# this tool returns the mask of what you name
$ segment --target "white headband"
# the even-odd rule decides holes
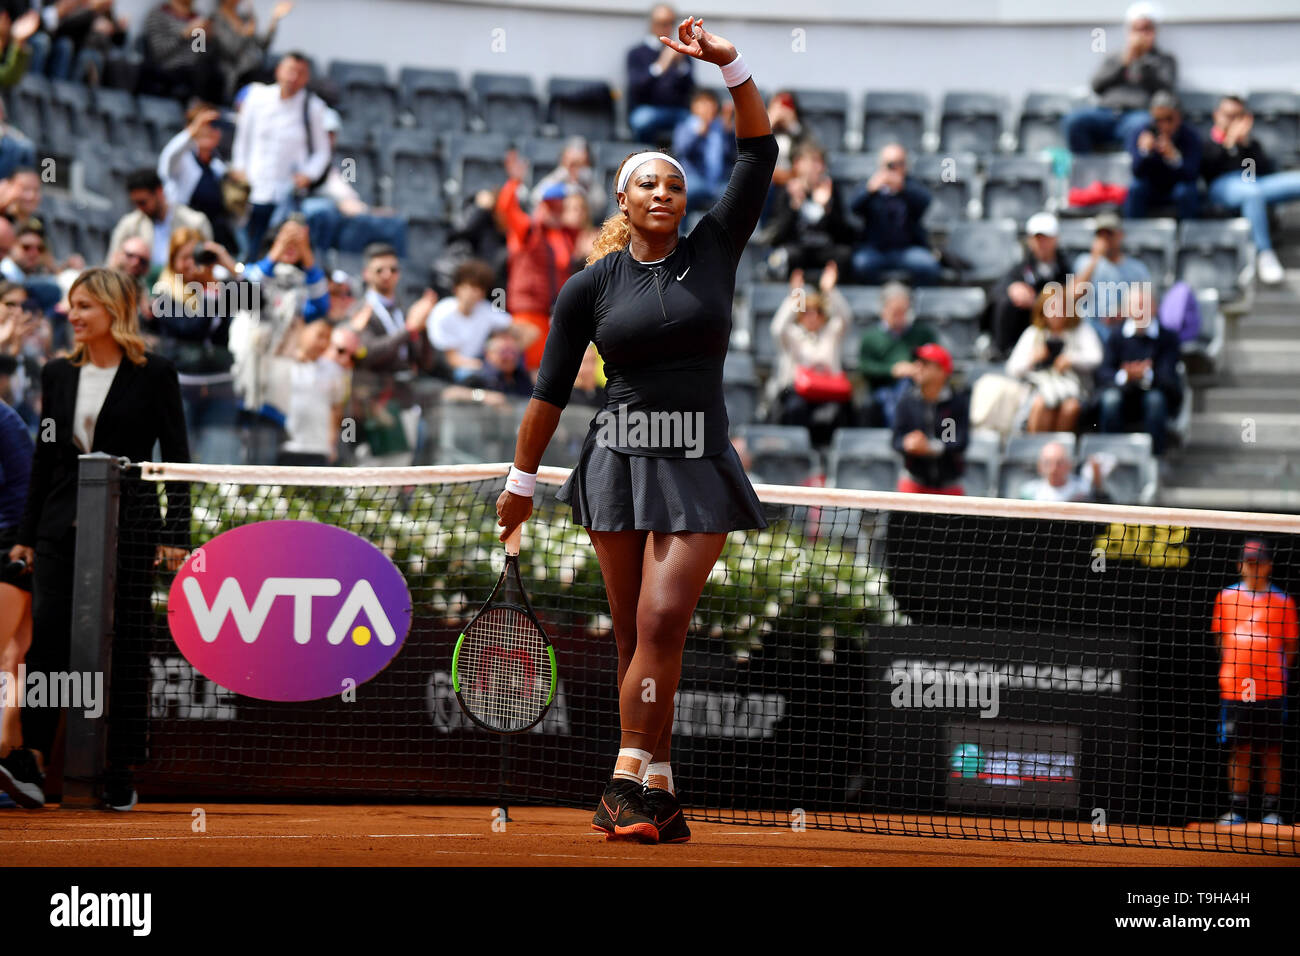
[[[656,159],[662,159],[675,167],[685,181],[686,177],[684,169],[674,158],[661,152],[651,151],[635,154],[623,165],[617,184],[616,192],[625,191],[626,183],[635,169],[647,162]]]

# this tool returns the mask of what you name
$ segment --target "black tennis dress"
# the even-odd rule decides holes
[[[723,365],[732,329],[732,310],[737,264],[763,208],[777,157],[774,135],[737,139],[737,159],[726,192],[666,258],[650,264],[636,261],[627,248],[607,255],[570,278],[559,292],[533,396],[561,408],[567,404],[587,344],[594,341],[603,359],[608,382],[606,405],[593,419],[574,470],[557,495],[572,507],[575,523],[597,531],[720,532],[767,527],[763,509],[731,444],[722,384]]]

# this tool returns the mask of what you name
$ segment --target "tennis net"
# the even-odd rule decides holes
[[[1270,657],[1242,658],[1230,679],[1258,682],[1256,708],[1222,710],[1219,649],[1210,625],[1219,592],[1241,581],[1237,564],[1244,539],[1262,537],[1273,553],[1272,587],[1291,594],[1300,586],[1295,517],[758,486],[770,527],[733,533],[706,587],[688,637],[674,720],[673,770],[691,819],[902,834],[1296,852],[1291,828],[1261,826],[1261,814],[1274,811],[1290,822],[1297,808],[1294,724],[1281,721],[1288,688]],[[458,709],[449,675],[455,638],[491,590],[504,560],[494,516],[506,465],[374,469],[216,467],[156,464],[127,465],[120,494],[157,496],[165,481],[187,483],[192,501],[190,585],[158,571],[149,602],[118,602],[115,640],[148,686],[149,755],[137,779],[145,796],[380,801],[443,800],[592,807],[608,776],[618,745],[616,654],[603,584],[589,541],[554,494],[567,472],[544,468],[523,542],[521,571],[533,605],[557,648],[559,682],[552,711],[534,731],[506,739],[478,729]],[[303,601],[266,583],[310,578],[343,554],[394,622],[395,642],[383,649],[383,626],[351,582]],[[1229,762],[1246,741],[1265,764],[1280,743],[1282,788],[1252,780],[1241,826],[1216,824],[1230,806]],[[243,695],[262,670],[309,660],[285,700]],[[350,531],[392,562],[373,571],[368,545],[306,533],[323,525]],[[144,563],[151,555],[124,527],[118,546],[124,562]],[[211,612],[208,635],[185,643],[171,634]],[[1254,619],[1261,648],[1284,630],[1269,614]],[[244,604],[217,601],[227,576],[236,579]],[[326,617],[299,634],[302,607]],[[358,652],[363,630],[368,664],[335,664]],[[200,554],[219,574],[192,573]]]

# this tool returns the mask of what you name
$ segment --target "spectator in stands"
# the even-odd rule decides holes
[[[335,269],[329,276],[330,309],[328,318],[333,326],[351,316],[357,308],[354,280],[347,272],[341,269]]]
[[[655,145],[660,137],[668,136],[689,113],[689,100],[694,87],[691,58],[678,53],[658,40],[659,36],[675,37],[678,25],[675,10],[666,4],[659,4],[652,9],[649,36],[629,51],[626,58],[627,76],[626,92],[629,126],[636,141]]]
[[[524,366],[522,354],[514,336],[506,329],[490,334],[485,347],[483,366],[461,385],[451,386],[443,391],[442,398],[448,401],[474,401],[496,406],[505,406],[509,400],[525,401],[533,395],[533,380]]]
[[[36,9],[30,9],[15,18],[9,9],[0,7],[0,89],[9,89],[16,85],[26,73],[33,51],[29,42],[41,27],[40,14]]]
[[[42,188],[40,176],[34,168],[17,168],[7,179],[0,182],[0,213],[15,223],[23,222],[37,215],[42,199]]]
[[[0,99],[0,179],[9,179],[18,169],[35,167],[36,161],[35,147],[29,138],[19,130],[7,124],[5,107]]]
[[[1153,96],[1150,109],[1151,123],[1132,134],[1126,144],[1132,160],[1133,179],[1124,204],[1124,215],[1131,218],[1146,218],[1153,206],[1173,204],[1178,219],[1197,218],[1200,202],[1198,183],[1201,161],[1201,142],[1196,130],[1182,122],[1181,109],[1173,93],[1161,91]]]
[[[478,259],[491,265],[496,277],[495,286],[506,287],[508,252],[506,237],[496,219],[495,212],[497,196],[490,190],[479,190],[454,217],[442,254],[435,259],[433,266],[436,288],[441,292],[450,293],[455,271],[459,264],[469,259]]]
[[[778,157],[772,180],[775,187],[784,185],[793,173],[793,164],[797,146],[804,136],[804,129],[800,118],[797,98],[794,92],[789,90],[782,90],[775,93],[768,105],[769,121],[778,144]]]
[[[27,220],[16,229],[15,241],[8,256],[0,261],[0,274],[9,281],[23,286],[31,296],[39,301],[42,308],[48,312],[54,309],[62,298],[62,292],[51,269],[52,258],[49,253],[43,226],[39,220],[33,218]]]
[[[20,286],[7,281],[0,281],[0,400],[14,408],[33,430],[40,420],[36,407],[41,367],[49,357],[52,340],[50,323],[39,311],[27,309],[28,293]]]
[[[151,246],[141,237],[133,236],[124,241],[122,245],[108,260],[108,266],[129,275],[136,283],[140,309],[141,329],[146,332],[152,332],[155,325],[151,311],[152,299],[148,280],[151,269]]]
[[[954,391],[948,384],[953,368],[952,356],[940,345],[933,343],[919,347],[916,356],[915,385],[905,393],[899,401],[893,426],[893,448],[902,455],[905,472],[898,480],[899,492],[962,495],[964,491],[960,482],[964,472],[964,457],[969,438],[969,395]]]
[[[293,10],[293,0],[283,0],[273,7],[265,32],[258,33],[255,10],[252,5],[243,3],[239,0],[219,0],[209,22],[212,41],[222,82],[223,102],[229,102],[237,91],[249,82],[266,82],[265,61],[279,23]]]
[[[213,238],[212,228],[206,216],[187,206],[170,203],[166,196],[162,180],[154,169],[141,169],[130,174],[126,183],[129,198],[135,209],[121,218],[111,234],[109,253],[110,257],[116,254],[125,240],[132,236],[142,238],[150,245],[152,266],[161,268],[167,264],[171,243],[171,235],[174,230],[191,229],[201,233],[206,241]]]
[[[1103,467],[1095,455],[1086,463],[1085,468],[1089,478],[1074,471],[1070,456],[1064,445],[1059,442],[1048,442],[1040,451],[1037,463],[1038,477],[1025,482],[1020,491],[1020,497],[1027,500],[1061,502],[1100,502],[1109,500],[1103,486]]]
[[[1026,226],[1025,251],[1022,260],[1004,275],[995,292],[993,309],[992,336],[994,351],[998,357],[1008,356],[1032,321],[1034,305],[1039,293],[1050,283],[1064,285],[1070,266],[1058,247],[1059,224],[1055,216],[1047,212],[1040,212],[1030,217]]]
[[[928,237],[921,219],[931,200],[929,192],[918,182],[908,176],[908,159],[906,149],[896,142],[883,147],[879,155],[879,167],[852,203],[850,209],[863,223],[861,242],[852,255],[853,269],[859,282],[876,284],[886,271],[897,270],[906,272],[914,285],[929,285],[937,282],[940,270],[938,262],[929,247]]]
[[[561,217],[562,226],[574,232],[574,245],[568,270],[571,275],[585,268],[587,260],[595,247],[595,242],[602,230],[592,222],[587,194],[580,191],[572,191],[572,187],[570,193],[565,197]]]
[[[361,348],[360,338],[355,331],[346,325],[333,325],[330,341],[329,357],[349,373],[349,377]]]
[[[589,344],[579,368],[570,400],[570,405],[579,405],[597,409],[604,408],[606,399],[606,389],[598,380],[599,354],[594,344]]]
[[[1031,324],[1022,334],[1006,363],[1006,371],[1009,376],[1026,381],[1033,390],[1026,429],[1031,432],[1075,432],[1082,406],[1091,392],[1090,386],[1103,357],[1102,342],[1090,325],[1081,321],[1066,299],[1062,288],[1044,290],[1036,297]]]
[[[720,113],[718,96],[711,91],[700,89],[692,95],[689,115],[679,122],[674,131],[672,145],[674,154],[685,170],[691,186],[687,198],[687,211],[708,208],[719,197],[725,187],[735,160],[735,136],[727,127]]]
[[[1270,581],[1273,568],[1269,545],[1259,538],[1245,540],[1236,569],[1242,580],[1224,589],[1216,596],[1211,625],[1220,659],[1219,678],[1220,691],[1219,744],[1229,746],[1228,774],[1231,808],[1217,821],[1223,826],[1245,825],[1250,795],[1253,757],[1261,757],[1263,791],[1261,824],[1283,826],[1280,805],[1283,774],[1282,751],[1286,731],[1290,675],[1295,671],[1300,628],[1295,601]]]
[[[220,102],[223,94],[221,73],[214,68],[208,47],[212,19],[198,14],[194,0],[167,0],[147,13],[143,23],[145,57],[140,76],[140,93],[186,100],[195,97],[208,102]],[[196,37],[203,37],[203,43],[196,43]]]
[[[1167,418],[1177,414],[1182,400],[1182,384],[1178,369],[1180,347],[1177,334],[1161,326],[1156,318],[1150,288],[1136,285],[1124,298],[1126,318],[1105,342],[1104,358],[1098,373],[1100,392],[1099,429],[1107,434],[1131,431],[1135,426],[1151,435],[1154,455],[1161,456],[1166,449]]]
[[[524,345],[526,366],[534,372],[540,364],[549,325],[550,312],[560,289],[569,276],[577,230],[564,222],[564,201],[570,190],[566,184],[555,184],[542,194],[536,213],[530,217],[519,204],[518,192],[527,173],[525,164],[515,151],[506,154],[505,162],[508,179],[498,194],[496,205],[497,216],[506,233],[509,256],[506,308],[516,320],[532,326],[537,334]]]
[[[401,374],[409,378],[417,371],[433,372],[438,358],[427,335],[427,324],[437,299],[436,293],[428,289],[406,314],[397,299],[402,267],[396,250],[385,244],[373,244],[365,250],[363,276],[366,286],[363,304],[351,321],[351,327],[360,335],[365,356],[359,356],[359,367],[368,372],[389,376]]]
[[[442,300],[434,306],[428,325],[429,338],[435,348],[441,351],[451,369],[453,381],[464,381],[482,368],[485,344],[492,332],[510,328],[513,322],[510,314],[487,301],[495,278],[488,264],[472,259],[458,267],[454,281],[453,296]]]
[[[114,14],[113,0],[46,0],[41,12],[45,27],[53,39],[46,71],[52,78],[65,79],[96,85],[100,82],[107,53],[114,47],[125,45],[127,20]]]
[[[310,65],[303,53],[291,52],[282,57],[276,68],[276,84],[253,86],[247,91],[238,115],[229,175],[249,183],[251,208],[246,228],[245,258],[255,257],[279,207],[287,207],[296,195],[304,195],[326,176],[332,154],[326,124],[326,103],[306,89],[310,78]]]
[[[1073,269],[1074,281],[1075,311],[1090,323],[1105,344],[1113,323],[1119,319],[1124,295],[1131,288],[1138,284],[1150,287],[1152,280],[1149,269],[1142,260],[1126,255],[1123,250],[1124,234],[1120,217],[1113,213],[1101,213],[1094,220],[1095,237],[1091,249],[1076,258]]]
[[[864,333],[861,341],[859,368],[871,392],[875,417],[883,427],[892,427],[899,398],[910,387],[918,369],[914,356],[920,347],[937,342],[937,335],[927,323],[914,320],[911,308],[911,292],[903,283],[889,282],[881,289],[881,322]]]
[[[805,290],[803,272],[798,268],[791,273],[790,294],[778,309],[772,323],[771,333],[777,347],[777,365],[767,384],[769,402],[773,405],[776,421],[780,424],[810,428],[815,444],[828,445],[833,431],[849,423],[851,411],[851,386],[842,368],[842,344],[852,319],[849,304],[837,287],[838,268],[832,260],[822,270],[818,290]],[[843,395],[832,398],[825,394],[828,387],[843,389]]]
[[[1214,124],[1204,142],[1200,172],[1207,185],[1209,202],[1235,210],[1249,220],[1257,254],[1257,269],[1260,280],[1267,284],[1280,284],[1285,274],[1273,248],[1268,219],[1269,205],[1300,199],[1300,171],[1276,171],[1276,164],[1252,133],[1253,117],[1240,97],[1224,96],[1214,112]]]
[[[277,459],[288,401],[285,377],[274,375],[275,359],[290,353],[302,322],[326,316],[331,306],[324,269],[318,264],[303,217],[293,215],[279,229],[266,257],[245,265],[244,276],[260,294],[254,298],[261,306],[250,311],[240,310],[231,325],[230,347],[235,359],[233,371],[245,423],[250,464],[273,464]]]
[[[1064,118],[1064,131],[1070,151],[1079,154],[1089,153],[1116,144],[1127,144],[1149,121],[1148,110],[1152,96],[1158,92],[1175,90],[1177,78],[1177,64],[1173,56],[1155,46],[1157,11],[1152,3],[1138,2],[1129,7],[1126,14],[1127,38],[1124,49],[1107,55],[1093,76],[1091,86],[1099,98],[1099,105],[1075,110]]]
[[[768,261],[772,271],[779,275],[795,269],[819,269],[829,261],[846,272],[850,269],[854,231],[844,213],[840,195],[827,171],[825,150],[814,141],[804,141],[795,147],[791,174],[780,189],[775,189],[767,222],[759,238],[760,243],[774,247]]]
[[[285,465],[324,466],[337,462],[344,404],[347,396],[347,375],[341,365],[327,354],[331,348],[332,328],[326,319],[316,319],[299,330],[295,359],[289,365],[291,392],[286,427],[288,437],[281,449],[278,464]]]
[[[222,133],[215,124],[220,117],[219,111],[202,102],[192,106],[186,113],[187,127],[175,135],[163,148],[159,157],[157,171],[163,181],[165,200],[170,205],[187,207],[206,217],[211,227],[214,240],[228,249],[236,249],[237,242],[225,203],[221,182],[227,171],[226,164],[217,153]]]
[[[564,183],[570,187],[570,193],[581,192],[586,195],[590,209],[602,210],[605,201],[604,188],[592,165],[590,150],[586,138],[574,135],[566,140],[557,166],[536,182],[530,192],[534,208],[541,202],[540,198],[553,184]]]
[[[167,262],[153,290],[152,317],[159,339],[157,351],[176,365],[186,417],[186,424],[196,461],[209,464],[241,464],[240,440],[236,431],[239,409],[232,370],[235,361],[229,349],[230,325],[240,300],[234,260],[226,249],[190,227],[172,231]],[[219,281],[213,269],[221,265],[232,279]]]

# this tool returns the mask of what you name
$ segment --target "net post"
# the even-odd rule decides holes
[[[121,460],[102,453],[80,455],[70,661],[72,673],[103,675],[103,693],[106,699],[111,692],[111,661],[117,569],[118,507],[120,499]],[[86,716],[84,708],[69,707],[67,712],[62,809],[91,809],[99,805],[98,791],[106,760],[107,727],[104,718],[109,710],[105,699],[100,720]]]

